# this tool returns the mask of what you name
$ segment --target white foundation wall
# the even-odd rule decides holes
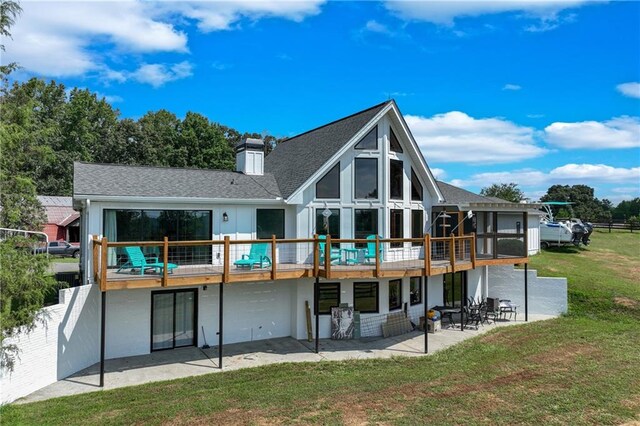
[[[300,279],[295,287],[295,293],[292,297],[292,323],[291,336],[297,339],[307,339],[307,328],[305,308],[305,301],[309,302],[311,309],[311,329],[315,337],[315,319],[313,309],[313,295],[314,279]],[[379,282],[378,300],[379,312],[369,314],[362,314],[360,319],[400,311],[398,310],[389,311],[389,296],[388,284],[390,280],[384,279],[374,280],[321,280],[320,283],[340,282],[340,303],[346,303],[350,306],[354,305],[353,282]],[[428,277],[428,306],[443,305],[443,281],[441,276]],[[410,305],[410,278],[402,278],[402,307],[406,302],[410,311],[424,311],[424,281],[422,303]],[[319,320],[319,332],[320,338],[329,338],[331,333],[331,322],[330,315],[322,314]]]
[[[543,315],[559,315],[567,312],[567,278],[538,277],[536,270],[528,269],[528,314]],[[518,312],[524,314],[524,269],[516,269],[511,266],[489,266],[488,297],[510,300],[518,306]]]
[[[484,267],[476,269],[467,271],[467,297],[476,300],[480,300],[484,299],[484,290],[483,286],[484,280],[483,278],[484,274]]]
[[[4,371],[0,372],[0,404],[9,403],[68,376],[99,361],[100,317],[100,295],[97,286],[88,285],[60,290],[60,303],[43,309],[45,323],[39,323],[31,332],[18,335],[9,341],[20,349],[12,372]]]
[[[237,283],[225,285],[223,294],[224,328],[223,336],[225,344],[256,340],[290,336],[292,322],[291,299],[296,283],[295,279],[282,281],[251,283]],[[107,293],[106,332],[106,359],[147,354],[151,352],[151,300],[152,290],[148,289],[112,291]],[[218,345],[219,317],[219,284],[192,288],[197,292],[198,305],[196,337],[198,346],[202,346],[204,342],[203,332],[209,346]]]

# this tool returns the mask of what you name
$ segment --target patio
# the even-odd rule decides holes
[[[389,358],[393,356],[424,356],[424,334],[418,330],[404,335],[387,338],[366,338],[355,340],[339,340],[321,339],[319,343],[319,354],[314,353],[314,342],[299,341],[289,337],[224,345],[224,369],[220,370],[217,363],[218,355],[216,347],[205,349],[192,347],[156,352],[145,355],[107,360],[105,364],[105,388],[99,388],[99,363],[35,392],[15,403],[24,403],[89,392],[112,389],[158,381],[175,379],[199,375],[288,362],[307,362],[332,361],[373,358]],[[483,334],[495,328],[525,323],[521,319],[517,321],[500,321],[477,328],[465,328],[462,332],[458,329],[444,329],[434,334],[428,334],[429,354],[442,350],[472,337]],[[554,318],[551,316],[529,315],[529,322]]]

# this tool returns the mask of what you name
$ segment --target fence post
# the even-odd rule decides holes
[[[163,273],[162,286],[167,288],[168,284],[168,238],[166,235],[163,240]]]

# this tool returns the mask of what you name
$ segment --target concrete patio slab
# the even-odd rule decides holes
[[[145,355],[107,360],[105,364],[105,388],[99,388],[99,363],[94,365],[71,376],[39,390],[14,403],[26,403],[58,397],[96,391],[112,389],[158,381],[167,380],[273,364],[289,362],[310,362],[376,358],[389,358],[395,356],[424,356],[424,336],[422,332],[415,331],[404,335],[388,338],[370,338],[355,340],[339,340],[321,339],[319,343],[320,352],[316,355],[313,342],[299,341],[289,337],[224,345],[223,369],[218,368],[218,352],[216,347],[205,349],[189,347],[157,352]],[[501,321],[476,328],[465,328],[464,332],[457,328],[445,329],[434,334],[429,334],[429,355],[498,327],[521,324],[525,321]],[[536,315],[529,318],[530,322],[549,319],[554,317]]]

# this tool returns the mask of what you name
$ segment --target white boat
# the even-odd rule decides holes
[[[541,248],[547,248],[553,246],[559,246],[571,244],[578,245],[581,243],[584,233],[584,228],[577,224],[567,223],[554,221],[550,205],[563,205],[571,203],[553,202],[543,203],[543,207],[547,215],[541,217],[540,226],[540,242]]]

